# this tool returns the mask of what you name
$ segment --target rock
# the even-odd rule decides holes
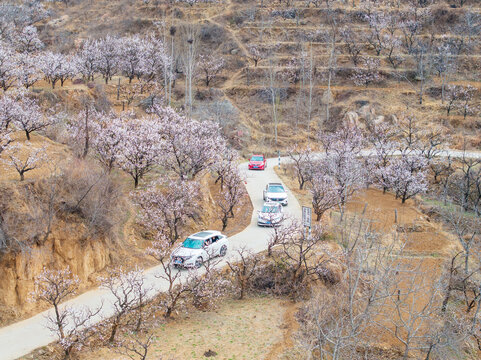
[[[376,117],[375,117],[373,121],[374,124],[377,125],[378,125],[384,122],[385,118],[385,117],[381,115]]]
[[[360,116],[361,117],[365,119],[371,118],[370,117],[371,113],[369,105],[365,105],[361,107],[358,112]]]
[[[207,357],[213,357],[217,355],[217,352],[214,351],[209,349],[209,350],[204,353],[204,356]]]
[[[359,116],[356,112],[352,111],[350,111],[345,114],[345,118],[346,122],[350,124],[351,125],[358,125],[359,121]]]
[[[406,233],[419,232],[423,232],[426,230],[425,226],[418,224],[405,224],[403,225],[399,225],[396,227],[396,231],[399,232]]]
[[[240,49],[235,48],[233,49],[229,52],[233,55],[234,55],[238,54],[239,50]]]
[[[68,15],[64,15],[59,18],[53,19],[46,24],[52,27],[58,27],[65,24],[69,21],[69,17]]]

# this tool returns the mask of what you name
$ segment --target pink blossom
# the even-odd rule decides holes
[[[199,184],[193,181],[167,180],[163,181],[160,180],[152,183],[147,189],[140,191],[135,194],[135,200],[141,210],[140,217],[142,224],[155,233],[161,232],[169,239],[172,244],[179,238],[179,231],[181,226],[184,225],[186,220],[194,216],[197,211],[199,192]]]

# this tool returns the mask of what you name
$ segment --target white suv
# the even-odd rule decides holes
[[[228,248],[228,240],[226,235],[214,230],[205,230],[189,236],[184,241],[181,246],[177,247],[171,254],[171,262],[174,267],[185,268],[200,268],[204,262],[215,256],[225,256]]]
[[[258,218],[257,222],[259,226],[279,226],[283,219],[283,207],[279,203],[271,202],[265,202],[262,208],[258,213]]]
[[[288,204],[288,199],[287,192],[284,186],[280,183],[270,183],[266,185],[266,188],[263,192],[263,197],[264,201],[268,201],[275,202],[279,203],[285,206]]]

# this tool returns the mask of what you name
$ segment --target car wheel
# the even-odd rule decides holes
[[[203,263],[203,261],[202,257],[198,257],[195,262],[195,267],[198,268],[202,267]]]
[[[227,246],[225,245],[223,245],[220,250],[219,254],[222,258],[223,257],[226,255],[227,251]]]

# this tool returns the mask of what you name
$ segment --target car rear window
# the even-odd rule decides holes
[[[263,161],[263,157],[261,156],[253,156],[251,159],[251,161]]]

